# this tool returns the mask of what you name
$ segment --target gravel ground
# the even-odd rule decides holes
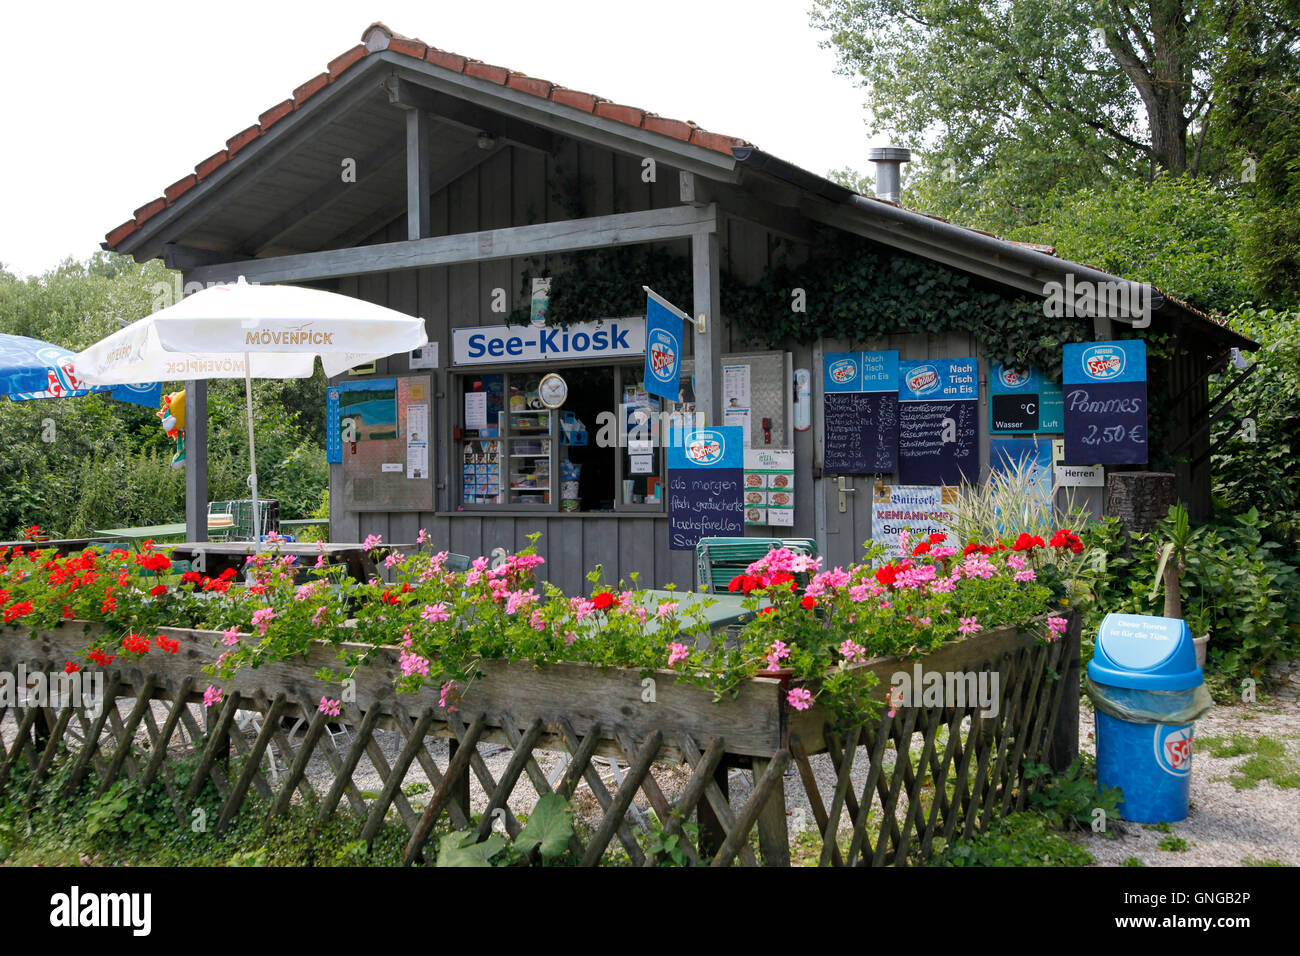
[[[1284,789],[1265,779],[1252,788],[1237,788],[1228,780],[1249,756],[1216,757],[1194,741],[1190,810],[1186,820],[1170,825],[1171,834],[1191,844],[1183,851],[1161,850],[1158,845],[1167,834],[1137,823],[1113,823],[1111,836],[1089,834],[1081,841],[1096,858],[1098,866],[1117,866],[1134,857],[1148,866],[1240,866],[1255,861],[1276,861],[1300,867],[1300,789]],[[1215,707],[1195,724],[1195,739],[1232,737],[1267,738],[1283,743],[1291,760],[1300,767],[1300,661],[1274,669],[1282,684],[1255,703]],[[1081,748],[1095,753],[1094,717],[1085,700],[1080,716]]]

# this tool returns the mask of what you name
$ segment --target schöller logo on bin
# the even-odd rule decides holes
[[[677,366],[679,349],[677,340],[666,330],[659,328],[650,332],[648,347],[650,355],[650,371],[658,381],[665,383],[673,382]]]
[[[599,322],[576,323],[567,327],[527,326],[494,326],[453,329],[453,364],[461,366],[530,362],[545,362],[644,355],[646,345],[646,331],[644,318],[633,317]],[[678,362],[680,349],[673,350],[673,367]]]
[[[1082,361],[1084,374],[1090,379],[1098,381],[1107,381],[1117,378],[1123,374],[1126,362],[1125,354],[1123,350],[1112,345],[1096,345],[1082,351]]]
[[[914,395],[925,395],[939,388],[939,371],[934,365],[924,365],[916,368],[908,375],[906,382],[907,387]]]
[[[720,433],[710,430],[701,430],[692,433],[686,441],[685,448],[685,456],[692,464],[702,467],[706,467],[714,464],[723,458],[725,446],[724,439]]]
[[[1155,736],[1155,755],[1160,768],[1171,775],[1184,776],[1190,773],[1192,758],[1192,744],[1194,724],[1172,727],[1157,724]]]
[[[832,363],[829,369],[829,376],[834,383],[844,385],[852,383],[857,376],[857,363],[851,359],[842,359]]]

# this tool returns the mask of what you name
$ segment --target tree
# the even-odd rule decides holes
[[[1007,238],[1052,245],[1062,258],[1085,263],[1124,277],[1147,282],[1206,311],[1227,311],[1258,298],[1258,289],[1245,270],[1244,237],[1248,227],[1249,211],[1244,199],[1225,193],[1204,180],[1162,175],[1151,181],[1131,180],[1054,195],[1044,207],[1040,221],[1011,231]]]
[[[1205,175],[1222,170],[1222,162],[1207,162],[1216,142],[1205,137],[1222,88],[1215,79],[1229,60],[1228,39],[1261,0],[1158,0],[1150,4],[1097,0],[816,0],[813,22],[829,33],[828,44],[837,50],[841,72],[861,77],[867,92],[873,132],[894,135],[919,147],[921,166],[913,172],[912,197],[930,211],[997,231],[1035,220],[1044,199],[1055,187],[1072,190],[1122,178],[1152,178],[1158,173]]]

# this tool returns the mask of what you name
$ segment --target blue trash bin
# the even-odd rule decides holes
[[[1196,657],[1192,634],[1184,621],[1160,617],[1111,613],[1103,620],[1097,635],[1093,658],[1088,667],[1086,689],[1095,706],[1098,787],[1120,787],[1124,796],[1117,809],[1124,820],[1143,823],[1178,822],[1188,814],[1194,722],[1212,706]]]

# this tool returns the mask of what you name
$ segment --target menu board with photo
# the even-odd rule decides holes
[[[744,519],[746,525],[763,525],[779,527],[794,527],[794,452],[789,450],[746,449],[744,455]]]

